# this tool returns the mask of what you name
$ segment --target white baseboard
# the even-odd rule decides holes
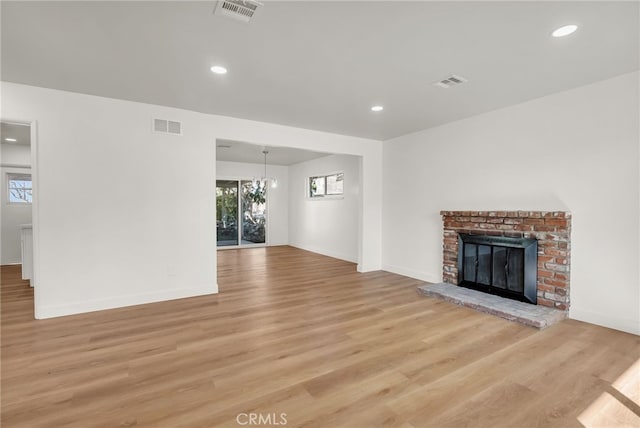
[[[158,302],[198,296],[209,295],[218,293],[218,286],[216,285],[202,286],[191,288],[167,290],[153,293],[144,293],[133,295],[120,296],[111,298],[84,301],[71,303],[63,305],[42,306],[35,308],[35,319],[44,319],[90,312],[124,307]]]
[[[421,280],[426,282],[433,283],[438,283],[442,282],[442,278],[439,274],[435,274],[431,272],[418,271],[411,269],[395,265],[383,264],[382,269],[389,272],[408,277]]]
[[[571,306],[569,312],[569,318],[618,330],[636,335],[640,335],[640,319],[635,320],[626,318],[621,318],[611,314],[598,313],[587,311]]]
[[[315,247],[291,243],[287,244],[292,247],[297,248],[334,258],[354,263],[357,263],[357,257],[354,257],[347,255],[339,253],[333,251]]]
[[[271,247],[272,246],[285,246],[289,245],[289,243],[285,241],[278,241],[274,242],[269,242],[268,241],[267,246]]]
[[[380,266],[376,266],[366,265],[357,264],[357,269],[356,267],[357,272],[362,273],[378,271],[382,270]]]

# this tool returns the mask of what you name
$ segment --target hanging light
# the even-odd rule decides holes
[[[267,176],[267,155],[269,151],[265,149],[262,152],[264,157],[263,162],[264,167],[263,174],[259,179],[254,177],[252,181],[253,181],[252,186],[254,191],[264,191],[270,182],[272,188],[277,188],[277,179]]]
[[[268,177],[267,174],[267,154],[270,152],[266,149],[262,151],[262,152],[264,156],[264,174],[260,181],[261,188],[266,188],[267,184],[267,182],[270,182],[272,188],[276,188],[277,186],[277,179]]]

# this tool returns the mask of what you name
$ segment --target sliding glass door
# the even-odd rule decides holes
[[[261,186],[255,182],[249,181],[241,181],[242,228],[241,239],[241,244],[262,244],[266,243],[266,186]]]
[[[247,180],[217,180],[216,191],[217,243],[218,247],[229,247],[262,245],[266,243],[266,187],[264,183]]]
[[[237,246],[239,242],[238,231],[238,181],[218,180],[216,184],[216,200],[217,234],[217,246]]]

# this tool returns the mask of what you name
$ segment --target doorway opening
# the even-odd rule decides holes
[[[33,190],[31,146],[32,133],[31,124],[11,121],[1,120],[0,125],[1,142],[0,165],[0,174],[2,178],[1,205],[1,222],[2,236],[0,265],[18,265],[21,271],[21,278],[28,281],[33,287],[33,235],[32,220]]]
[[[266,182],[257,180],[216,180],[216,202],[217,246],[222,247],[264,246],[267,242],[266,227],[267,217],[266,212],[268,192]]]

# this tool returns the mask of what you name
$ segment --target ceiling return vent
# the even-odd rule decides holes
[[[256,12],[262,5],[262,3],[252,0],[219,0],[214,10],[215,15],[227,16],[244,22],[249,22]]]
[[[452,75],[440,81],[434,82],[434,85],[437,86],[444,88],[450,88],[450,87],[459,85],[468,81],[467,79],[458,75]]]
[[[153,131],[157,133],[171,134],[174,135],[182,135],[182,126],[181,122],[162,119],[153,119]]]

